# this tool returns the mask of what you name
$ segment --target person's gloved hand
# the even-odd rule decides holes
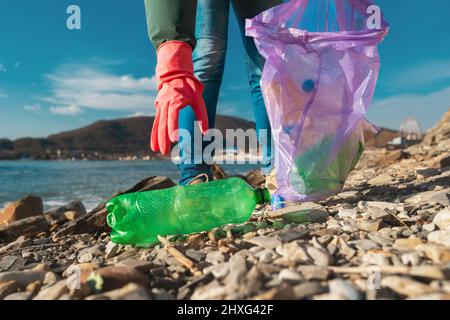
[[[189,44],[179,41],[170,41],[162,44],[157,51],[157,62],[156,73],[158,93],[155,103],[156,113],[151,136],[151,149],[155,152],[159,151],[166,156],[169,152],[171,143],[178,141],[178,116],[181,109],[187,106],[191,106],[200,125],[201,132],[205,134],[208,129],[208,119],[205,104],[202,96],[203,90],[203,86],[193,73],[192,49]]]

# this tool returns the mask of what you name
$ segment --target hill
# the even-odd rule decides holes
[[[0,139],[0,159],[18,159],[22,158],[41,159],[55,159],[59,158],[66,159],[74,158],[78,159],[82,158],[93,159],[114,159],[125,156],[133,156],[142,157],[146,156],[157,157],[149,148],[149,139],[154,117],[133,117],[113,120],[102,120],[81,128],[48,136],[47,138],[23,138],[12,141],[7,139]],[[217,128],[223,132],[227,129],[236,129],[240,128],[245,130],[256,127],[253,122],[230,116],[218,115],[216,119]]]

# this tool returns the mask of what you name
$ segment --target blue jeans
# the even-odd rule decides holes
[[[273,161],[270,131],[270,126],[261,90],[260,83],[264,60],[257,51],[253,38],[245,37],[245,19],[250,18],[273,6],[280,4],[282,0],[198,0],[196,27],[196,34],[197,44],[193,54],[195,75],[204,85],[203,97],[206,105],[210,128],[214,128],[218,98],[224,71],[227,46],[229,13],[231,2],[233,4],[245,49],[249,83],[252,97],[253,111],[255,119],[258,141],[262,150],[261,170],[263,174],[267,174],[271,171]],[[183,140],[181,136],[179,145],[181,162],[178,166],[181,174],[180,184],[186,184],[193,178],[200,174],[206,174],[211,178],[210,166],[204,162],[195,164],[194,155],[201,158],[204,149],[209,143],[205,142],[201,145],[194,145],[194,133],[199,134],[198,125],[195,124],[196,119],[191,107],[182,109],[179,116],[179,128],[189,131],[191,138]],[[268,133],[263,135],[258,134],[263,128]]]

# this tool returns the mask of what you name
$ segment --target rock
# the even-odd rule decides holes
[[[377,233],[370,233],[367,235],[370,240],[365,239],[363,240],[360,240],[362,245],[369,248],[369,249],[366,250],[377,248],[376,243],[377,244],[379,244],[383,246],[391,246],[393,242],[390,238],[383,236]],[[364,244],[365,240],[369,241],[371,241]],[[374,244],[372,243],[375,242],[376,244]],[[371,244],[369,243],[372,242]]]
[[[394,178],[391,176],[387,174],[382,174],[378,176],[369,180],[368,183],[370,185],[378,186],[383,185],[389,185],[393,183],[394,182]]]
[[[0,241],[8,242],[12,241],[16,239],[20,236],[27,238],[31,238],[49,231],[50,225],[46,219],[42,214],[37,216],[25,218],[20,220],[5,224],[0,224]]]
[[[44,285],[53,285],[59,280],[57,275],[53,272],[47,272],[45,275],[43,282]]]
[[[272,250],[267,249],[262,251],[261,251],[256,254],[255,253],[255,257],[259,258],[259,260],[263,263],[270,263],[278,257],[278,255]]]
[[[375,208],[383,210],[395,210],[396,206],[396,204],[388,202],[378,201],[361,201],[359,202],[358,203],[358,209],[363,210],[368,210],[371,208]]]
[[[434,243],[440,244],[446,246],[446,247],[450,247],[450,231],[445,230],[443,231],[435,231],[428,234],[428,241]]]
[[[229,263],[229,273],[225,280],[225,283],[230,286],[235,287],[239,287],[245,277],[247,272],[248,272],[247,262],[245,256],[244,256],[240,254],[235,254],[237,255],[232,256]]]
[[[7,296],[2,300],[30,300],[32,295],[28,292],[17,292],[19,293],[14,293]]]
[[[70,290],[68,284],[66,280],[61,280],[50,287],[44,288],[32,299],[35,300],[55,300],[59,299],[62,295],[69,292]]]
[[[354,208],[349,209],[345,208],[341,208],[338,213],[338,217],[345,219],[353,219],[357,217],[358,215],[357,210]]]
[[[154,300],[165,300],[163,301],[171,300],[175,300],[176,298],[166,290],[164,289],[155,288],[151,290],[151,296],[152,296]]]
[[[29,195],[22,199],[15,202],[11,204],[5,208],[0,212],[0,224],[9,223],[31,217],[38,216],[43,214],[43,204],[41,198]]]
[[[205,261],[210,263],[214,265],[223,263],[225,260],[225,258],[223,254],[219,251],[211,251],[213,252],[209,252],[206,256]]]
[[[78,262],[82,264],[91,262],[96,256],[101,256],[104,248],[102,245],[94,245],[96,246],[89,247],[84,249],[80,251],[77,258]]]
[[[449,198],[450,194],[450,189],[443,189],[445,190],[437,191],[429,191],[420,193],[413,196],[405,199],[405,202],[411,204],[415,205],[422,204],[432,204],[430,205],[440,204],[447,207],[450,206],[450,202]]]
[[[351,198],[356,197],[357,196],[359,192],[357,191],[346,191],[339,193],[337,196],[342,199]]]
[[[16,292],[20,287],[20,285],[15,281],[10,281],[0,284],[0,300],[4,299],[7,296],[11,294]]]
[[[134,283],[130,283],[130,284],[118,289],[98,294],[89,296],[85,300],[149,300],[151,299],[146,289],[145,289],[139,285]]]
[[[8,271],[14,264],[19,257],[20,256],[6,256],[0,259],[0,272],[4,271]]]
[[[47,212],[43,215],[49,220],[51,224],[55,224],[62,223],[76,219],[86,215],[86,210],[84,206],[80,200],[75,200],[66,205]]]
[[[94,255],[90,252],[86,252],[84,253],[80,253],[78,257],[78,262],[81,263],[87,263],[91,262],[94,258]]]
[[[436,228],[436,226],[432,223],[428,223],[430,224],[424,224],[422,227],[423,230],[429,232],[431,232],[435,230]]]
[[[186,256],[198,262],[199,262],[205,259],[206,255],[207,254],[203,251],[199,250],[187,249],[185,255],[186,253]]]
[[[301,245],[298,241],[294,241],[283,245],[276,248],[276,252],[280,255],[288,259],[304,263],[312,261],[310,259],[310,258],[306,252],[306,251]]]
[[[300,300],[303,299],[327,292],[327,288],[321,285],[320,282],[314,281],[310,281],[298,285],[293,288],[294,296],[295,294],[296,299]]]
[[[450,262],[450,251],[449,249],[442,246],[440,246],[429,244],[424,244],[426,245],[421,245],[416,248],[416,250],[426,253],[424,254],[435,263],[440,264],[446,264]]]
[[[262,247],[266,249],[274,249],[278,246],[281,245],[281,241],[274,237],[263,236],[259,236],[257,237],[252,238],[245,240],[245,241],[258,246]]]
[[[306,229],[297,230],[293,229],[283,229],[276,233],[277,237],[284,243],[292,242],[292,241],[305,238],[309,236],[309,231]]]
[[[292,281],[296,282],[298,281],[302,281],[303,279],[302,275],[292,270],[288,269],[284,269],[279,273],[278,278],[282,281]]]
[[[367,220],[358,220],[357,223],[358,228],[364,231],[371,232],[375,232],[379,230],[382,222],[382,220],[371,221]]]
[[[443,169],[444,168],[450,167],[450,154],[444,154],[437,159],[438,167],[439,168]]]
[[[397,239],[394,244],[394,248],[395,248],[398,250],[405,250],[403,251],[410,250],[415,250],[417,246],[418,246],[424,243],[423,242],[420,238],[414,237],[410,237],[412,238],[402,239]]]
[[[297,205],[290,206],[283,209],[278,210],[274,212],[269,216],[272,218],[282,218],[286,222],[290,223],[303,224],[324,223],[327,219],[329,215],[325,207],[319,204],[311,202],[307,202]]]
[[[355,242],[355,246],[360,249],[364,251],[365,251],[378,248],[379,246],[376,242],[368,239],[362,239],[360,240],[356,240]]]
[[[85,273],[89,273],[98,268],[99,267],[97,264],[91,263],[86,263],[84,264],[76,264],[72,265],[65,270],[62,274],[62,277],[65,278],[69,277],[75,273],[79,273],[80,274]]]
[[[447,208],[447,209],[441,211],[435,216],[433,220],[433,224],[439,227],[440,230],[445,230],[450,231],[450,209]]]
[[[312,258],[317,266],[325,267],[331,265],[333,260],[331,256],[328,252],[328,251],[314,247],[308,247],[307,250],[308,255]]]
[[[417,168],[415,171],[416,174],[418,179],[422,179],[427,178],[434,176],[436,176],[440,174],[440,170],[439,170],[435,168],[429,168],[426,167],[422,168]]]
[[[221,279],[225,277],[228,274],[229,270],[229,263],[223,263],[221,264],[213,265],[202,270],[204,274],[212,273],[215,278],[217,279]]]
[[[109,241],[105,249],[105,259],[110,259],[116,256],[118,253],[120,249],[120,247],[119,245],[114,243],[111,241]]]
[[[343,255],[348,259],[351,259],[356,254],[356,250],[355,250],[349,246],[347,242],[342,238],[339,238],[339,248],[340,246],[339,252]]]
[[[345,281],[341,279],[334,279],[329,282],[329,285],[330,295],[337,298],[337,299],[344,300],[359,300],[362,298],[360,293],[347,281]]]
[[[386,277],[382,277],[381,282],[382,287],[386,287],[402,295],[412,298],[423,295],[432,293],[437,291],[436,289],[417,281],[410,279],[412,278],[397,276],[388,276]]]
[[[218,299],[222,299],[228,294],[234,291],[228,287],[222,286],[217,281],[213,281],[206,286],[200,287],[196,289],[191,297],[192,300],[203,300]]]
[[[386,253],[382,252],[367,252],[362,256],[361,260],[363,265],[370,266],[370,265],[385,266],[390,264],[389,260]]]
[[[373,220],[378,220],[380,219],[384,221],[386,220],[390,220],[388,219],[391,218],[391,215],[383,209],[378,208],[374,207],[369,207],[368,212],[369,210],[370,218]]]
[[[305,265],[297,267],[297,271],[301,273],[306,280],[325,280],[329,278],[330,272],[327,268],[310,265]]]
[[[394,150],[383,156],[375,165],[375,166],[379,167],[383,167],[394,163],[403,159],[405,159],[408,157],[407,153],[402,150]]]
[[[403,265],[407,265],[416,266],[420,264],[421,258],[420,254],[417,252],[408,252],[401,255],[400,258]]]
[[[145,273],[149,272],[155,265],[152,261],[148,261],[134,258],[130,258],[121,261],[116,264],[116,266],[124,267],[138,270],[139,271]]]
[[[427,132],[427,134],[424,139],[423,144],[426,145],[435,145],[446,139],[448,139],[450,134],[450,111],[448,111],[435,126]]]
[[[35,282],[30,283],[26,288],[25,290],[33,295],[35,295],[40,289],[42,285],[43,284],[39,281],[35,281]]]

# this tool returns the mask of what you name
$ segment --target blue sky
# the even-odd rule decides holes
[[[155,53],[147,37],[143,0],[122,1],[114,0],[0,0],[0,137],[16,138],[26,136],[42,136],[80,127],[98,120],[153,113]],[[430,128],[450,106],[450,38],[447,27],[450,9],[450,0],[378,0],[379,4],[391,26],[391,33],[380,46],[382,69],[374,101],[370,108],[368,119],[378,125],[397,129],[402,119],[412,115],[417,118],[424,129]],[[226,69],[218,112],[252,119],[251,102],[243,58],[243,50],[238,29],[233,17],[229,31],[229,46]],[[82,30],[71,31],[66,28],[66,9],[71,4],[80,5],[82,12]]]

